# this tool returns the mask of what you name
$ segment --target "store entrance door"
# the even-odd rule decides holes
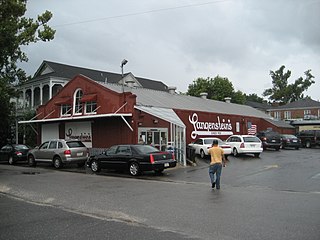
[[[167,147],[168,141],[167,143],[168,137],[168,129],[166,128],[139,128],[138,131],[138,142],[144,141],[142,142],[145,144],[151,145],[162,151],[165,151]]]

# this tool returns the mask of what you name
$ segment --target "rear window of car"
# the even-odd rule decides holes
[[[155,152],[159,152],[160,151],[156,148],[152,146],[148,145],[137,145],[136,144],[135,149],[138,153],[147,154]]]
[[[25,145],[15,145],[15,147],[18,151],[19,150],[29,149],[30,148]]]
[[[86,146],[80,141],[68,141],[70,142],[66,142],[66,143],[69,148],[73,148],[84,147]]]
[[[243,137],[245,143],[246,142],[260,142],[260,139],[257,137]]]

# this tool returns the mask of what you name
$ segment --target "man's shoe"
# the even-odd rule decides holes
[[[212,188],[215,188],[215,183],[216,182],[212,183]]]
[[[220,189],[220,186],[217,186],[216,189]]]

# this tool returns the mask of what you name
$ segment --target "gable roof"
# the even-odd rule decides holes
[[[91,69],[68,65],[55,62],[48,61],[44,60],[32,79],[34,81],[40,80],[46,77],[53,77],[67,79],[71,80],[71,79],[80,74],[88,77],[89,78],[99,82],[117,83],[121,82],[122,74],[109,72],[98,70]],[[144,78],[136,77],[130,72],[125,74],[124,73],[124,77],[129,75],[135,79],[143,88],[147,88],[156,90],[161,91],[168,91],[168,86],[163,83],[164,82]]]
[[[245,104],[246,105],[250,106],[254,108],[266,111],[266,110],[270,108],[270,105],[267,103],[262,103],[251,101],[246,101]]]
[[[172,94],[168,92],[152,90],[153,89],[139,88],[130,88],[125,85],[124,92],[131,92],[137,96],[136,100],[137,106],[145,106],[163,108],[168,108],[180,110],[194,110],[206,112],[212,112],[224,114],[228,114],[244,116],[250,116],[260,118],[272,118],[266,114],[261,111],[246,105],[243,105],[207,99],[203,99],[199,97],[190,96],[188,95]],[[122,93],[122,85],[99,82],[98,83],[107,88],[118,93]]]
[[[291,109],[295,109],[312,108],[320,108],[320,102],[310,99],[302,99],[297,101],[289,103],[285,105],[269,108],[269,110],[278,110]]]

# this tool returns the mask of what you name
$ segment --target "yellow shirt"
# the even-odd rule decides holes
[[[224,150],[220,147],[216,146],[218,147],[213,147],[208,150],[208,152],[211,156],[211,160],[210,165],[212,165],[218,163],[222,163],[223,156],[224,154]]]

